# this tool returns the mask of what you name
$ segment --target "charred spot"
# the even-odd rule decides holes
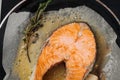
[[[20,58],[19,61],[20,62],[21,62]]]

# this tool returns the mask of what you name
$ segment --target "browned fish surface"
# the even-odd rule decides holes
[[[62,27],[58,29],[54,32],[53,33],[49,39],[48,43],[47,44],[43,49],[38,59],[34,76],[34,80],[42,80],[42,79],[44,75],[51,67],[60,62],[64,61],[66,66],[66,80],[83,80],[86,73],[88,73],[89,69],[89,68],[93,63],[95,59],[96,53],[96,46],[95,39],[93,34],[89,28],[85,23],[70,23],[70,24],[62,26]],[[58,78],[57,80],[59,80]]]

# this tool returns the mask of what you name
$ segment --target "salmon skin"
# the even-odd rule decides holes
[[[38,61],[35,69],[34,78],[33,80],[42,80],[42,79],[44,75],[50,68],[56,64],[61,62],[64,61],[66,66],[66,76],[65,80],[83,80],[86,74],[88,73],[89,69],[89,68],[94,62],[96,54],[96,45],[94,36],[92,32],[86,23],[82,23],[83,22],[79,23],[72,23],[65,25],[53,32],[53,34],[51,35],[47,44],[42,50],[42,51],[38,59]],[[59,80],[58,78],[57,80]]]

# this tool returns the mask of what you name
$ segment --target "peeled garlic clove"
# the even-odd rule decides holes
[[[93,74],[89,74],[86,78],[85,80],[98,80],[98,77],[97,76]]]

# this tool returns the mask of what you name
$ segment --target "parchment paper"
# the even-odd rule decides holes
[[[4,39],[3,52],[3,66],[5,70],[5,71],[7,74],[4,80],[8,79],[6,78],[9,77],[12,71],[11,70],[11,69],[13,65],[14,60],[16,56],[17,50],[19,43],[21,35],[22,37],[24,27],[25,27],[27,21],[30,15],[30,13],[28,12],[21,12],[17,13],[12,13],[9,17],[6,27]],[[9,79],[11,80],[18,80],[15,78],[16,77]]]

